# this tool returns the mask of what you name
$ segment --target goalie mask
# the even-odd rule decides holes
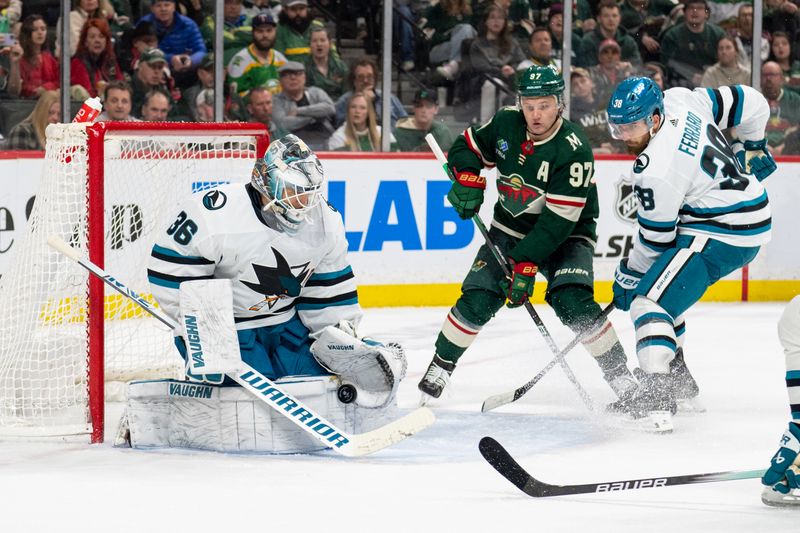
[[[262,207],[263,211],[272,210],[282,224],[292,231],[307,218],[308,214],[318,203],[320,198],[320,190],[324,180],[322,165],[311,149],[297,136],[289,134],[271,143],[264,157],[257,160],[254,167],[251,180],[253,187],[267,199],[267,203]]]

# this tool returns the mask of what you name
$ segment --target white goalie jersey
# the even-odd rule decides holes
[[[637,159],[631,172],[631,179],[639,204],[637,216],[639,232],[628,260],[628,267],[645,273],[663,251],[672,247],[678,234],[707,236],[734,246],[750,247],[765,244],[770,240],[771,214],[767,194],[762,184],[754,177],[741,169],[730,146],[720,130],[735,127],[737,139],[755,141],[763,139],[769,113],[768,103],[761,94],[748,86],[730,86],[717,89],[695,89],[675,88],[667,90],[664,96],[665,118],[663,125]]]
[[[262,214],[259,194],[251,185],[231,184],[193,195],[179,206],[170,225],[163,231],[153,247],[148,267],[148,276],[154,297],[170,317],[180,322],[179,286],[182,281],[217,278],[231,279],[233,286],[233,306],[236,328],[240,330],[280,324],[298,315],[312,335],[327,326],[345,320],[357,323],[363,315],[358,301],[354,276],[346,257],[347,243],[341,216],[324,201],[316,206],[295,232],[287,233],[277,224],[270,224]],[[174,331],[176,336],[183,333],[182,329]]]

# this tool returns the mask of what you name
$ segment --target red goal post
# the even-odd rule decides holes
[[[48,127],[44,170],[30,220],[6,274],[0,279],[0,435],[37,436],[89,434],[92,442],[103,442],[105,382],[179,376],[180,364],[171,345],[171,335],[124,299],[108,293],[102,281],[80,272],[47,249],[46,240],[50,233],[61,237],[97,264],[147,298],[146,262],[157,231],[161,230],[181,197],[225,182],[248,182],[255,157],[264,155],[270,138],[264,125],[247,123],[185,123],[101,122],[93,124],[58,124]]]

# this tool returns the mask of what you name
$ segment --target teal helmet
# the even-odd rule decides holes
[[[535,65],[528,68],[519,76],[517,86],[519,97],[533,97],[556,96],[560,104],[565,89],[565,82],[560,72],[556,67],[551,65],[545,66],[537,66]]]

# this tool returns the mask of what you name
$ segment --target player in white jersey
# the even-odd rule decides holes
[[[347,242],[341,217],[322,197],[323,169],[315,154],[295,135],[288,136],[272,142],[265,156],[257,160],[250,183],[224,185],[210,191],[193,195],[180,204],[171,223],[157,240],[152,250],[148,272],[153,294],[165,312],[180,323],[180,284],[187,281],[216,278],[231,279],[233,288],[233,312],[242,359],[272,380],[291,375],[326,375],[333,372],[358,384],[364,384],[364,374],[380,381],[385,377],[385,391],[392,396],[405,371],[405,359],[398,347],[368,341],[369,349],[355,335],[355,328],[362,316],[353,272],[347,260]],[[334,349],[350,342],[367,354],[367,360],[346,360]],[[188,378],[212,383],[233,383],[222,375],[191,376],[187,367]],[[175,345],[186,360],[186,348],[182,328],[175,331]],[[380,383],[366,384],[368,391],[381,391]],[[322,336],[328,341],[316,346],[312,342]],[[374,403],[383,404],[388,401],[385,395]]]
[[[614,406],[642,419],[646,429],[671,432],[675,401],[675,380],[670,375],[670,365],[682,344],[685,311],[700,299],[710,285],[753,260],[761,246],[770,240],[771,216],[767,193],[760,182],[777,168],[763,138],[770,108],[764,97],[748,86],[734,86],[706,89],[673,88],[663,93],[651,79],[634,77],[619,83],[608,105],[609,127],[613,136],[624,141],[636,158],[630,177],[638,200],[638,235],[628,258],[622,260],[615,275],[614,302],[620,310],[630,310],[636,331],[636,347],[641,370],[641,388],[628,404]],[[732,127],[737,137],[733,149],[720,131]]]
[[[800,507],[800,296],[795,296],[785,309],[778,324],[778,333],[786,358],[786,380],[791,418],[787,429],[781,437],[779,450],[773,457],[769,468],[761,480],[765,486],[762,492],[762,500],[766,505]]]

